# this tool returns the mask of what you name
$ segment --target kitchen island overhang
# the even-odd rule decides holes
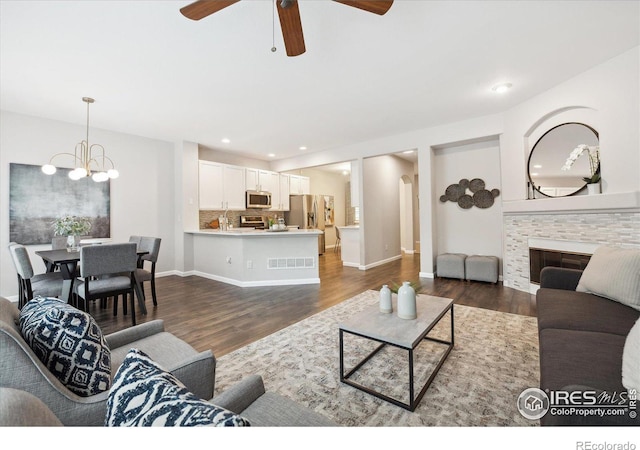
[[[267,230],[233,229],[228,231],[212,230],[185,231],[192,236],[193,270],[187,273],[242,287],[270,286],[316,284],[320,283],[318,263],[318,236],[323,231],[314,229],[299,230],[291,229],[284,231],[274,232]]]

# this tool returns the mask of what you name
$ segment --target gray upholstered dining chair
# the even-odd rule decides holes
[[[21,308],[30,300],[36,296],[51,297],[59,297],[62,292],[63,278],[61,272],[48,272],[39,274],[35,274],[28,252],[25,246],[11,241],[8,247],[16,270],[19,288],[18,294],[19,298],[18,307]]]
[[[140,284],[144,294],[144,281],[150,281],[153,301],[154,306],[157,306],[157,299],[155,281],[155,276],[156,266],[161,242],[161,238],[141,236],[138,246],[138,250],[147,251],[148,253],[140,256],[138,259],[138,267],[136,270],[136,279]],[[145,268],[145,263],[147,262],[151,263],[149,268]]]
[[[84,246],[80,248],[80,276],[74,284],[74,297],[78,307],[81,299],[85,312],[88,308],[88,301],[109,297],[114,297],[114,315],[117,315],[117,305],[119,296],[123,295],[123,312],[126,314],[128,296],[131,309],[132,324],[136,325],[135,314],[134,289],[135,283],[134,275],[137,265],[137,247],[135,243],[121,243],[119,244],[108,244]]]
[[[129,242],[133,242],[137,244],[138,245],[140,245],[141,239],[143,237],[135,235],[131,235],[129,239]]]

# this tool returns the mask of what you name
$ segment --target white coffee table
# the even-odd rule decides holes
[[[369,307],[343,322],[339,324],[340,352],[340,381],[391,403],[409,410],[414,411],[442,365],[454,346],[454,321],[453,300],[451,299],[419,294],[416,301],[417,318],[412,320],[400,319],[397,315],[397,304],[395,296],[392,300],[394,313],[380,313],[378,304]],[[409,377],[409,403],[404,402],[356,382],[350,379],[358,370],[382,349],[389,345],[408,351]],[[436,364],[424,385],[416,396],[414,386],[414,350],[425,340],[445,345],[445,349]],[[345,374],[344,359],[344,332],[381,343],[375,349]],[[428,337],[428,334],[450,310],[450,341]],[[371,291],[373,295],[377,295],[378,291]]]

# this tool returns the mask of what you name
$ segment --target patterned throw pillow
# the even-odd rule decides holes
[[[247,426],[251,424],[245,419],[227,410],[200,399],[190,392],[175,376],[165,371],[143,352],[137,349],[131,349],[116,373],[107,403],[106,426]]]
[[[20,312],[19,321],[22,336],[43,364],[70,390],[80,396],[87,397],[109,390],[111,383],[111,354],[101,330],[92,316],[56,298],[37,297],[26,304]]]

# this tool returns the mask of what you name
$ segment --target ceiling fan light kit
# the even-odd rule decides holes
[[[277,8],[286,51],[287,55],[291,57],[301,55],[306,51],[299,9],[297,0],[274,0]],[[200,20],[238,2],[240,0],[199,0],[180,9],[180,12],[186,17],[193,20]],[[383,15],[389,10],[393,3],[393,0],[334,0],[332,1],[379,15]],[[276,51],[275,44],[271,49],[272,53]]]

